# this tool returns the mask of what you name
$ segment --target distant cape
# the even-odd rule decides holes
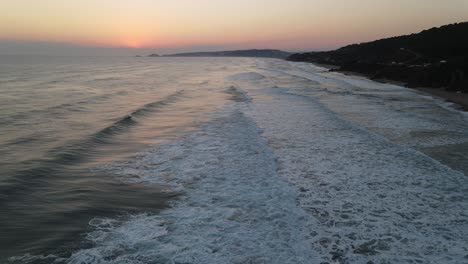
[[[251,49],[247,50],[241,50],[225,51],[203,52],[179,53],[175,54],[163,55],[163,57],[252,57],[273,58],[284,59],[291,55],[292,53],[287,52],[279,50],[269,49]],[[155,54],[151,54],[150,57],[156,57]]]

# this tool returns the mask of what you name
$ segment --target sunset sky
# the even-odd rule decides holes
[[[157,51],[174,50],[187,51],[199,49],[262,48],[275,48],[287,50],[317,50],[332,49],[348,44],[415,32],[428,28],[456,22],[468,21],[468,0],[286,0],[108,0],[2,0],[0,12],[0,43],[42,43],[59,43],[93,47],[150,48]]]

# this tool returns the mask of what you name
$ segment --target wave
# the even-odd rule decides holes
[[[183,95],[185,91],[184,90],[180,90],[170,95],[164,99],[160,101],[157,101],[146,104],[142,107],[136,110],[129,114],[129,116],[136,116],[134,117],[144,116],[155,111],[156,110],[161,108],[162,107],[175,102]]]
[[[80,100],[76,102],[68,102],[44,108],[45,109],[34,109],[28,110],[21,112],[16,113],[12,115],[4,117],[4,120],[0,119],[0,124],[8,124],[15,123],[16,120],[21,120],[30,119],[42,115],[52,116],[55,118],[66,115],[73,112],[81,112],[86,110],[86,106],[98,103],[101,103],[105,100],[107,100],[115,96],[123,96],[129,93],[121,90],[120,92],[109,94],[104,94],[88,97]]]
[[[103,129],[96,133],[91,137],[92,141],[96,141],[100,142],[107,137],[112,135],[119,134],[125,132],[130,128],[138,124],[139,122],[136,118],[141,118],[149,115],[154,113],[164,107],[168,105],[177,101],[184,92],[184,90],[180,90],[168,96],[162,100],[149,103],[135,110],[123,117],[119,119],[115,122],[109,126]]]
[[[101,78],[96,78],[92,81],[114,81],[121,80],[121,78],[119,77],[103,77]]]
[[[246,80],[257,80],[264,79],[265,77],[265,76],[259,73],[255,72],[243,72],[245,73],[241,73],[228,76],[224,79],[231,81]]]
[[[161,100],[146,104],[140,108],[133,111],[106,127],[92,134],[84,139],[76,141],[72,144],[61,146],[50,151],[46,154],[44,159],[25,162],[22,170],[17,172],[8,183],[0,186],[0,191],[3,195],[0,198],[0,205],[5,202],[12,199],[12,195],[21,194],[20,190],[35,188],[39,185],[49,182],[44,178],[49,178],[54,176],[60,176],[57,172],[63,170],[65,166],[80,164],[99,156],[100,146],[108,144],[115,144],[116,142],[112,140],[114,136],[124,133],[141,123],[144,117],[160,110],[165,106],[175,102],[181,97],[184,92],[182,89],[170,95]],[[28,181],[28,185],[23,183]]]
[[[247,94],[248,93],[238,87],[232,86],[231,86],[224,92],[230,95],[231,95],[229,99],[236,102],[248,102],[252,100]]]
[[[85,154],[92,155],[97,146],[102,144],[113,143],[111,140],[113,136],[124,133],[133,127],[139,125],[143,118],[160,110],[165,106],[175,102],[180,98],[184,91],[180,90],[172,94],[161,100],[149,103],[118,119],[113,123],[97,132],[91,135],[84,141],[52,151],[53,155],[57,157],[56,161],[62,161],[59,163],[67,163],[79,161],[87,155]]]

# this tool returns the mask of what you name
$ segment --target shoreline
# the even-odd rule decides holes
[[[452,103],[456,105],[456,109],[461,111],[468,112],[468,94],[459,93],[453,92],[449,92],[442,89],[431,88],[423,87],[418,87],[414,88],[409,88],[429,95],[434,96],[447,102],[448,102]]]
[[[373,79],[368,75],[357,72],[349,71],[342,71],[336,68],[337,66],[314,63],[311,63],[317,66],[327,68],[329,72],[336,72],[341,73],[345,75],[349,75],[366,78],[370,80],[382,83],[391,84],[397,85],[420,92],[444,101],[447,102],[452,103],[456,106],[454,108],[461,111],[468,112],[468,94],[463,93],[446,91],[445,89],[441,88],[415,87],[407,87],[405,83],[400,82],[388,79]]]

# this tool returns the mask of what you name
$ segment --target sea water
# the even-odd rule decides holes
[[[0,148],[2,155],[0,162],[0,261],[10,263],[366,263],[463,263],[468,257],[468,190],[467,165],[468,124],[465,115],[440,101],[399,86],[376,83],[362,78],[333,73],[312,65],[272,59],[230,58],[33,57],[1,57],[0,68]]]

